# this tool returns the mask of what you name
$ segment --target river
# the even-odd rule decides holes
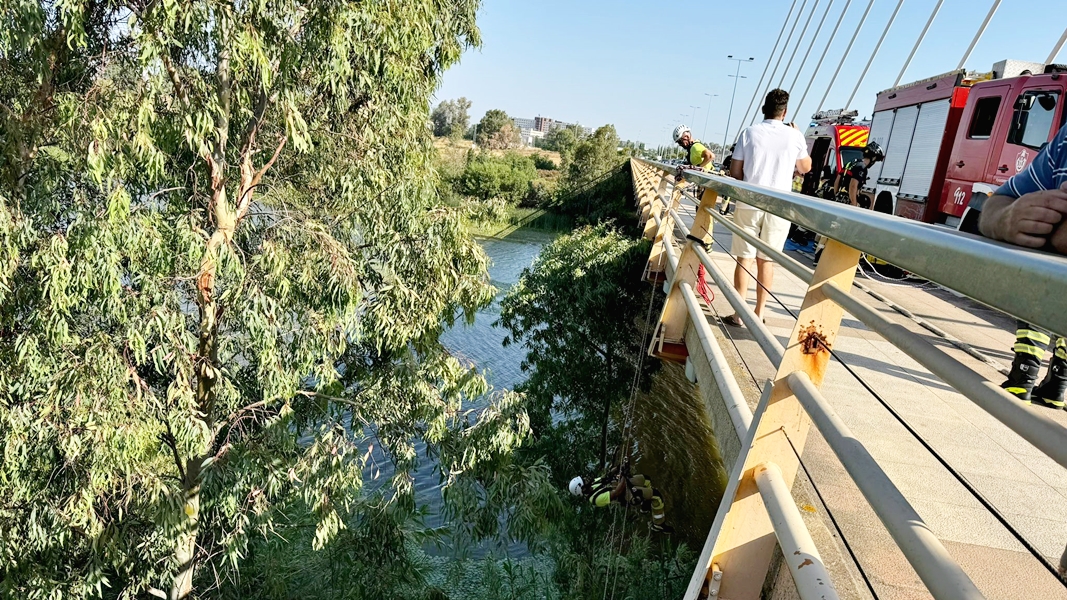
[[[633,472],[645,474],[663,494],[669,523],[676,529],[675,538],[700,551],[723,492],[726,476],[702,401],[695,387],[685,379],[683,367],[667,363],[653,377],[652,388],[648,394],[639,394],[635,404],[634,435],[636,451]],[[478,313],[472,325],[458,324],[442,336],[443,342],[455,355],[485,371],[488,380],[495,390],[514,388],[525,376],[519,367],[526,354],[520,345],[502,346],[506,331],[494,325],[500,315],[500,303],[509,288],[518,281],[523,270],[532,265],[540,250],[555,237],[544,232],[521,230],[503,239],[481,239],[480,243],[492,261],[489,269],[490,279],[499,292],[493,302]],[[419,478],[416,483],[418,494],[432,494],[439,497],[435,478]]]

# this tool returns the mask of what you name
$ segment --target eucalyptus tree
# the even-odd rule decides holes
[[[431,164],[427,103],[443,71],[480,38],[474,20],[479,0],[380,2],[288,0],[257,2],[126,0],[0,0],[0,448],[0,595],[24,597],[188,597],[207,582],[234,576],[256,536],[284,535],[284,514],[306,510],[313,516],[313,547],[322,548],[353,522],[345,518],[360,492],[363,457],[357,446],[370,430],[396,466],[385,498],[411,503],[416,438],[423,439],[451,479],[501,462],[526,433],[525,416],[513,403],[477,423],[461,408],[463,400],[486,392],[483,378],[448,355],[436,340],[441,328],[491,299],[484,255],[461,230],[456,216],[438,204]]]

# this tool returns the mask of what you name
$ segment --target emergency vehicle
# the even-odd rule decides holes
[[[805,134],[809,154],[812,159],[812,168],[804,177],[800,192],[805,194],[815,196],[821,182],[830,179],[843,170],[848,163],[862,158],[863,150],[867,144],[870,128],[866,122],[854,123],[859,112],[853,111],[832,110],[819,112],[813,115],[811,123]]]
[[[886,155],[885,161],[871,166],[868,181],[861,192],[874,202],[874,210],[907,218],[973,231],[983,201],[1010,177],[1024,169],[1064,123],[1063,97],[1067,80],[1064,66],[1003,60],[995,65],[990,73],[976,74],[959,70],[889,89],[878,94],[869,139],[880,144]]]

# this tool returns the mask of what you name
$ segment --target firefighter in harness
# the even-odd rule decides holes
[[[864,197],[860,198],[859,191],[868,180],[868,168],[876,162],[884,160],[885,156],[879,144],[871,141],[864,149],[862,159],[854,160],[846,164],[842,172],[838,174],[834,183],[832,199],[836,201],[866,208],[870,208],[870,202]]]
[[[575,497],[585,497],[593,507],[604,508],[613,503],[639,508],[643,512],[652,514],[651,531],[670,533],[674,530],[665,523],[665,512],[662,497],[658,489],[653,488],[651,480],[642,475],[630,475],[628,465],[624,465],[622,469],[609,471],[606,475],[597,478],[588,483],[580,476],[575,477],[570,481],[569,490]]]

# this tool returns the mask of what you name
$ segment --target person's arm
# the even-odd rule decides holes
[[[796,160],[796,172],[801,175],[808,173],[811,169],[812,165],[812,160],[810,156],[804,156],[806,157]]]
[[[852,179],[849,185],[848,193],[851,205],[858,206],[858,202],[859,182],[857,179]]]
[[[623,500],[625,492],[627,485],[627,477],[620,477],[619,481],[614,490],[610,494],[611,501],[616,501],[620,502]]]
[[[835,178],[833,186],[833,191],[835,198],[839,192],[840,188],[841,180],[841,172],[837,172]]]
[[[715,157],[713,153],[709,148],[705,148],[703,155],[701,164],[699,166],[706,170],[711,166],[713,162]]]
[[[1047,238],[1064,220],[1067,213],[1067,183],[1059,189],[1035,191],[1021,195],[1017,199],[1003,193],[1003,188],[995,195],[985,201],[979,221],[979,231],[986,237],[1030,248],[1041,248],[1046,244]],[[1056,251],[1067,254],[1067,244],[1057,243]]]
[[[744,161],[735,158],[731,160],[730,169],[730,176],[738,180],[744,180]]]

